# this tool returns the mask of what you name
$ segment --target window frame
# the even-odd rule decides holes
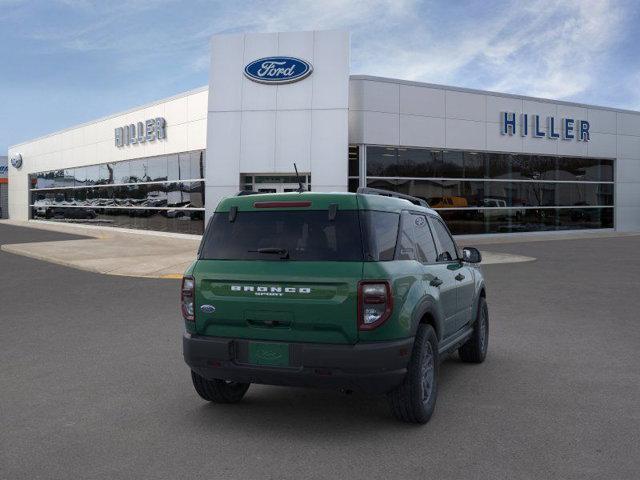
[[[452,263],[460,263],[461,259],[459,250],[458,246],[449,229],[445,222],[440,218],[430,213],[427,216],[432,233],[433,238],[436,245],[437,256],[435,264]],[[437,232],[433,233],[435,229],[431,223],[432,222],[440,222],[444,228],[446,233],[450,239],[453,244],[456,257],[450,260],[438,260],[439,256],[445,251],[437,234]]]
[[[411,228],[411,234],[409,235],[409,239],[412,246],[413,258],[406,259],[404,258],[400,258],[401,242],[401,237],[403,234],[403,230],[408,217],[412,214],[412,211],[407,210],[403,210],[400,212],[399,221],[396,242],[394,255],[393,260],[396,261],[417,261],[415,235],[413,228]]]
[[[433,249],[436,255],[433,262],[429,261],[423,262],[418,259],[419,262],[427,265],[437,263],[438,250],[436,242],[434,235],[433,230],[429,221],[429,215],[426,213],[419,212],[421,213],[413,213],[417,216],[421,216],[425,218],[426,226],[429,233],[429,237],[433,246]],[[418,244],[417,237],[415,230],[416,226],[414,222],[414,240],[416,241],[416,245]],[[457,246],[454,241],[454,245],[457,251]]]

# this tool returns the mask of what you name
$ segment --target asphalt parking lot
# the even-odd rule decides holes
[[[227,406],[206,405],[193,391],[181,354],[182,323],[178,310],[178,281],[96,275],[0,251],[0,479],[74,478],[87,479],[175,478],[256,479],[398,478],[521,479],[597,478],[636,479],[640,477],[640,367],[637,356],[640,343],[640,236],[491,245],[492,251],[532,256],[537,261],[486,266],[491,328],[489,357],[483,365],[469,366],[452,356],[441,365],[440,390],[435,416],[427,426],[404,425],[394,420],[383,398],[279,387],[252,386],[242,404]],[[68,235],[0,225],[0,243],[76,238]]]

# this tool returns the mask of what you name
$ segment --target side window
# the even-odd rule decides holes
[[[415,260],[416,258],[413,223],[413,219],[414,215],[409,214],[408,212],[404,212],[401,217],[402,219],[400,233],[398,243],[398,249],[396,255],[396,260]]]
[[[368,253],[374,261],[386,261],[393,260],[396,247],[396,241],[398,233],[399,214],[390,212],[368,211],[362,214],[363,219],[365,220],[366,230],[365,236],[368,242]]]
[[[436,261],[437,254],[434,242],[426,217],[423,215],[417,215],[415,214],[410,216],[412,220],[416,248],[417,260],[423,263],[428,263]]]
[[[430,223],[432,227],[434,236],[437,240],[438,246],[437,254],[438,253],[436,261],[443,262],[451,261],[458,258],[455,243],[442,221],[436,218],[430,218]]]

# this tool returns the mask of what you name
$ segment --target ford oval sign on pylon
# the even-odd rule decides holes
[[[280,84],[296,82],[305,78],[311,74],[313,69],[310,63],[299,58],[280,56],[275,56],[255,60],[245,66],[244,73],[250,80],[261,83],[270,84]]]

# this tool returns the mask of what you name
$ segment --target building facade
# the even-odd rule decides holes
[[[199,234],[221,198],[244,190],[282,192],[298,189],[294,163],[307,187],[315,191],[353,191],[362,186],[393,190],[424,198],[442,214],[455,234],[472,234],[591,229],[640,230],[640,113],[522,96],[350,74],[349,34],[341,31],[216,35],[211,40],[210,83],[205,87],[9,148],[9,157],[22,165],[10,167],[9,216],[19,219],[43,219]]]

